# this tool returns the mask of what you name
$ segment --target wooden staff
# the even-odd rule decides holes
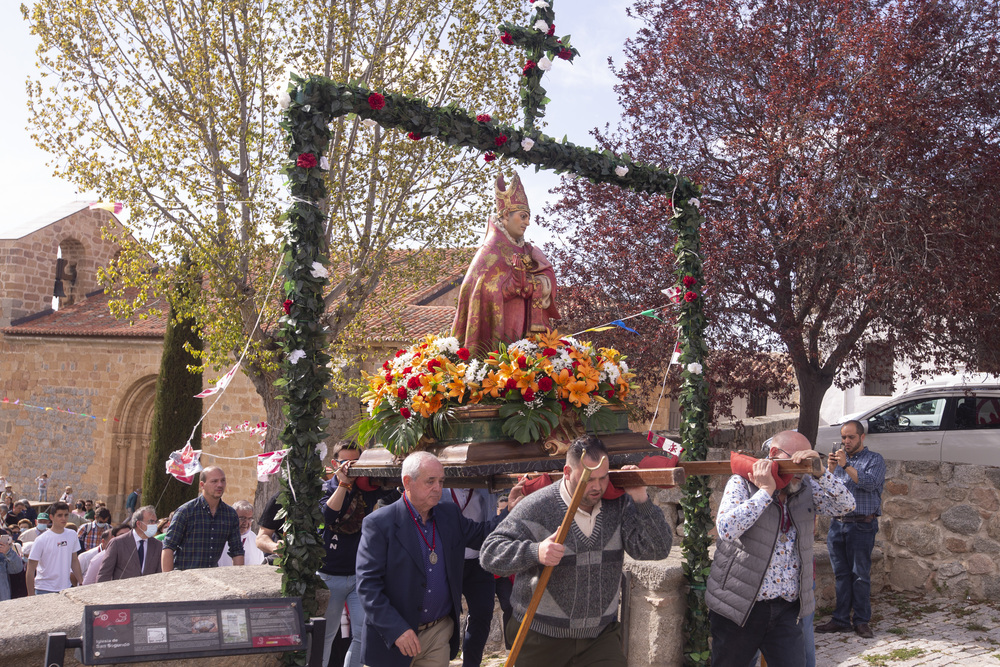
[[[545,566],[540,576],[534,592],[504,666],[512,667],[524,642],[534,616],[541,601],[544,591],[551,576],[554,566]],[[605,456],[593,469],[585,465],[581,459],[583,470],[566,514],[557,532],[554,543],[563,544],[573,523],[575,515],[584,495],[591,473],[603,464]]]

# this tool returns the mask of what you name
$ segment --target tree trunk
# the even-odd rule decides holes
[[[248,375],[263,403],[268,426],[265,436],[264,451],[270,452],[281,449],[280,435],[284,426],[285,418],[282,411],[282,403],[277,397],[277,389],[274,383],[279,376],[278,372],[261,373],[257,367],[247,368]],[[259,519],[265,507],[272,497],[277,494],[280,489],[280,481],[278,475],[273,475],[265,482],[258,482],[253,502],[255,520]]]
[[[815,448],[815,441],[819,424],[819,416],[822,400],[833,381],[833,373],[818,372],[810,366],[803,367],[796,365],[795,370],[799,388],[799,418],[797,430],[808,438]]]

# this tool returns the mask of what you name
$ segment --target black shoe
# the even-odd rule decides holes
[[[817,633],[826,633],[847,632],[851,631],[851,627],[848,625],[844,625],[839,623],[834,620],[831,620],[826,623],[817,626],[813,629]]]
[[[854,626],[854,630],[857,635],[863,638],[870,639],[874,637],[874,635],[868,623],[859,623]]]

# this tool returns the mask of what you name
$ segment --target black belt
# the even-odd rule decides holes
[[[449,615],[445,615],[435,620],[422,624],[418,626],[418,632],[421,632],[436,625],[450,617]]]
[[[876,518],[876,514],[863,515],[865,516],[857,515],[838,517],[834,518],[844,523],[871,523]]]

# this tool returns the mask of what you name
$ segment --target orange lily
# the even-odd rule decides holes
[[[586,380],[572,380],[566,384],[565,388],[568,392],[568,400],[579,408],[590,403],[590,396]]]
[[[482,393],[484,397],[488,395],[498,399],[500,390],[505,387],[505,380],[501,379],[495,371],[489,371],[482,381]]]

